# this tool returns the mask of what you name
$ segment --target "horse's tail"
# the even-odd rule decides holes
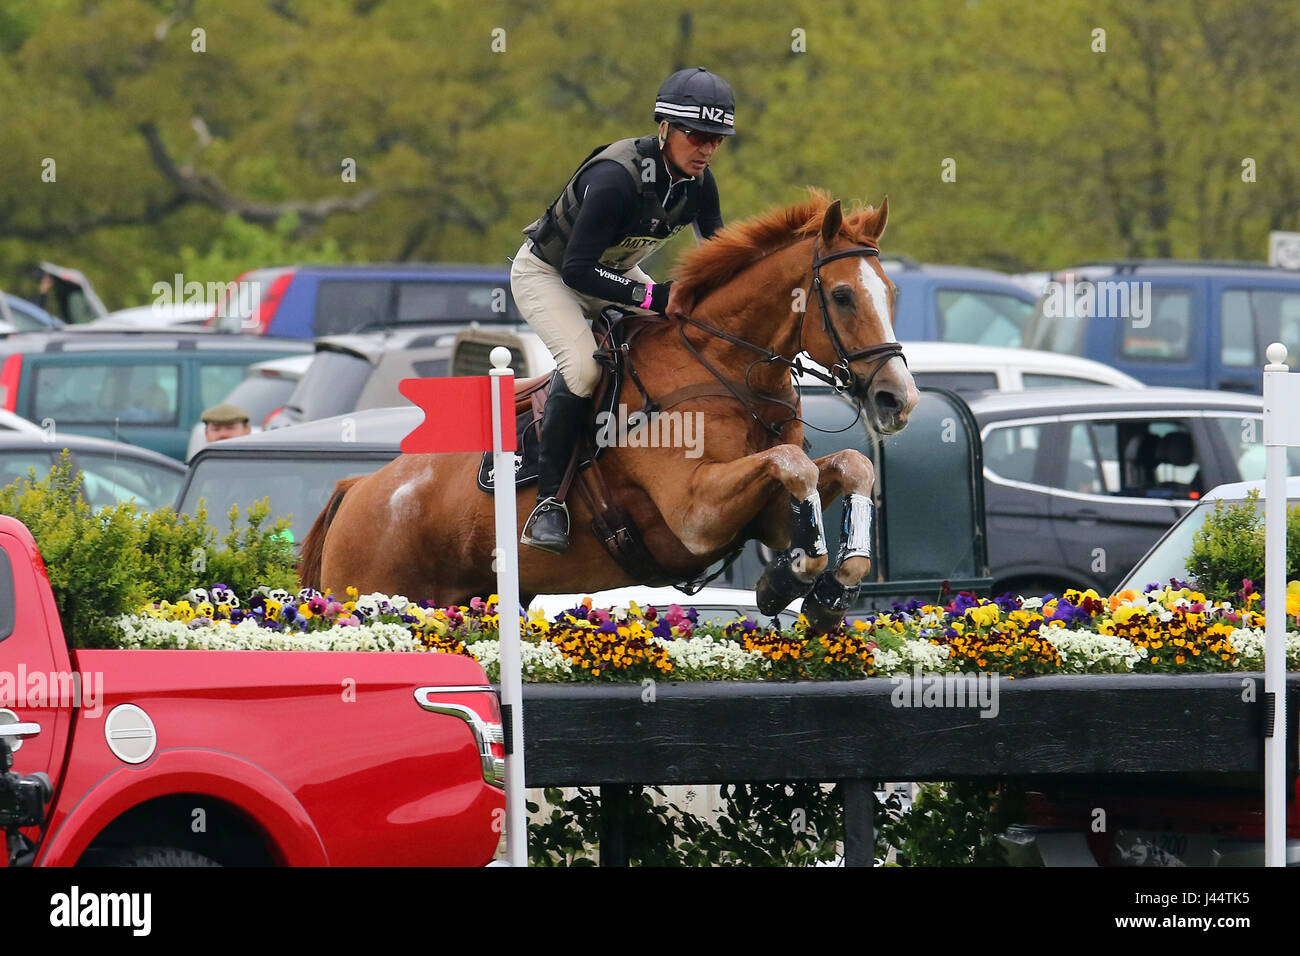
[[[326,506],[315,521],[303,542],[298,569],[302,586],[319,590],[321,586],[321,574],[324,544],[327,531],[339,508],[345,493],[351,486],[360,481],[361,476],[337,481],[334,492]]]

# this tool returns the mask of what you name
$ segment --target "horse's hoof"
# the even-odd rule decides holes
[[[814,582],[805,582],[796,577],[791,566],[791,560],[788,552],[782,552],[765,569],[755,588],[757,606],[764,616],[776,616],[794,600],[807,594]]]
[[[857,600],[860,589],[856,586],[849,587],[842,584],[835,578],[834,573],[828,570],[818,577],[810,593],[805,599],[802,606],[802,613],[808,620],[810,633],[831,633],[840,627],[847,612]]]

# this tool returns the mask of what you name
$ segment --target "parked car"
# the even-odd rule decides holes
[[[260,362],[248,366],[244,379],[215,404],[233,404],[246,410],[250,416],[250,425],[256,431],[262,430],[270,419],[283,409],[294,389],[314,360],[314,355],[303,354]],[[185,461],[190,460],[196,452],[207,444],[205,423],[197,421],[192,428]]]
[[[47,431],[36,424],[14,413],[0,409],[0,430],[7,432],[16,432],[33,435],[44,435]]]
[[[931,341],[1013,347],[1023,344],[1023,336],[1037,300],[1034,294],[1005,274],[994,271],[960,266],[925,264],[903,257],[884,257],[881,263],[889,278],[899,289],[895,318],[895,335],[901,342]]]
[[[38,264],[36,271],[43,282],[48,281],[51,287],[44,297],[47,311],[71,325],[85,324],[106,315],[108,311],[98,296],[89,278],[76,269],[43,261]]]
[[[1133,589],[1141,592],[1150,584],[1167,584],[1171,578],[1187,580],[1190,572],[1188,566],[1194,539],[1219,500],[1229,504],[1242,504],[1247,498],[1247,493],[1254,490],[1259,492],[1258,507],[1262,510],[1264,506],[1264,482],[1261,478],[1220,485],[1207,493],[1168,530],[1120,581],[1115,590]],[[1300,504],[1300,448],[1288,448],[1288,465],[1287,494],[1290,507]],[[1300,546],[1300,542],[1288,542],[1290,549]],[[1263,589],[1263,581],[1254,583],[1259,591]]]
[[[917,385],[947,388],[963,394],[987,390],[1018,391],[1041,388],[1093,385],[1141,389],[1139,381],[1102,363],[1070,356],[1017,348],[924,341],[908,341],[904,349],[908,366]],[[535,332],[528,329],[511,330],[472,326],[456,336],[451,362],[451,375],[486,375],[491,367],[490,350],[499,344],[512,350],[512,366],[519,379],[553,370],[556,362]],[[823,388],[824,382],[810,375],[801,377],[801,388]],[[805,358],[806,365],[821,368]]]
[[[65,634],[40,554],[28,529],[13,517],[0,517],[0,669],[9,674],[50,675],[50,689],[33,695],[24,685],[0,698],[0,767],[13,758],[0,811],[0,824],[10,835],[5,856],[9,866],[485,865],[498,846],[504,801],[504,758],[499,701],[479,663],[464,655],[327,651],[75,650],[76,635]],[[340,674],[359,688],[354,703],[339,706]]]
[[[181,303],[165,305],[156,304],[120,309],[87,323],[85,327],[103,329],[180,329],[199,330],[205,328],[214,311],[214,306],[204,303]]]
[[[37,427],[35,432],[0,432],[0,487],[27,476],[33,468],[38,479],[43,478],[59,460],[64,450],[69,452],[73,471],[81,471],[83,478],[82,492],[85,499],[93,508],[132,500],[143,509],[149,510],[172,505],[186,474],[185,467],[173,459],[134,445],[57,432],[49,433]]]
[[[1262,390],[1261,370],[1267,345],[1278,340],[1288,346],[1293,368],[1300,351],[1300,273],[1258,264],[1152,260],[1121,260],[1073,267],[1056,275],[1057,284],[1040,298],[1025,341],[1031,348],[1077,355],[1101,361],[1131,375],[1149,385],[1230,390],[1259,394]],[[1093,307],[1082,293],[1086,282],[1093,291]]]
[[[988,390],[1014,392],[1048,388],[1101,386],[1133,389],[1143,387],[1141,382],[1102,363],[1076,357],[1021,348],[976,345],[941,342],[906,342],[904,350],[907,365],[917,385],[944,388],[966,395]],[[821,383],[809,375],[801,380],[801,385],[813,387]]]
[[[210,516],[222,516],[236,503],[242,509],[265,496],[269,498],[273,518],[290,518],[292,539],[299,544],[330,497],[338,480],[372,473],[400,454],[399,442],[423,420],[423,411],[410,404],[403,407],[368,410],[217,442],[197,450],[176,500],[176,510],[193,515],[202,499]]]
[[[982,439],[989,560],[994,592],[1011,591],[1028,595],[1090,587],[1107,594],[1156,539],[1214,485],[1239,480],[1256,455],[1251,449],[1262,440],[1262,400],[1258,397],[1219,392],[1151,388],[1138,390],[1096,389],[1048,389],[1023,393],[988,393],[970,400],[971,410],[979,424]]]
[[[83,330],[16,334],[0,340],[0,406],[34,422],[53,421],[60,430],[127,441],[183,460],[192,427],[204,409],[216,403],[243,379],[247,366],[261,360],[311,352],[311,344],[293,340],[250,338],[192,332],[130,332]]]
[[[274,429],[299,424],[353,411],[397,405],[407,402],[398,389],[400,381],[407,378],[441,377],[447,375],[455,334],[455,329],[415,327],[326,337],[316,341],[314,359],[302,375],[281,409],[268,419],[267,428]]]
[[[0,334],[9,334],[15,332],[52,330],[63,327],[64,323],[33,303],[20,297],[0,292]]]
[[[219,331],[309,339],[391,326],[440,324],[463,325],[470,321],[515,323],[522,320],[511,296],[508,268],[494,266],[423,264],[309,265],[256,269],[238,276],[238,293],[226,296],[208,326]]]

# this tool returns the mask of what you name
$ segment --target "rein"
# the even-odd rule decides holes
[[[835,353],[836,361],[829,374],[803,365],[798,358],[788,359],[769,348],[761,346],[689,316],[680,319],[679,331],[683,344],[695,358],[746,410],[753,420],[779,440],[786,425],[794,421],[823,433],[834,434],[849,430],[857,423],[857,417],[842,429],[825,429],[801,419],[798,413],[799,385],[794,378],[795,404],[780,397],[760,392],[750,387],[750,377],[757,366],[765,364],[781,364],[794,374],[807,374],[824,382],[841,394],[852,389],[860,377],[849,368],[852,362],[871,359],[877,363],[866,380],[866,388],[888,361],[895,357],[903,357],[903,346],[896,342],[883,343],[848,352],[833,321],[820,275],[820,268],[828,262],[852,256],[879,257],[879,249],[873,246],[856,246],[819,257],[818,251],[821,240],[819,236],[814,242],[811,289],[816,293],[822,315],[823,327]],[[685,328],[688,324],[712,336],[760,355],[746,370],[743,391],[709,362],[686,336]],[[647,414],[669,406],[651,399],[630,362],[629,342],[622,347],[631,378],[641,392]],[[792,415],[778,424],[769,423],[755,408],[755,400],[786,407]],[[804,323],[808,312],[805,308],[801,314],[798,333],[799,353],[803,352]],[[675,395],[675,391],[663,400],[668,403]],[[874,425],[874,413],[868,412]]]

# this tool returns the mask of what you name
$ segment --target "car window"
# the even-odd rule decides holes
[[[985,468],[1005,479],[1026,482],[1033,482],[1043,425],[1026,425],[995,428],[990,430],[983,444],[983,459]]]
[[[1023,386],[1026,390],[1038,388],[1105,386],[1105,383],[1089,378],[1084,378],[1067,375],[1023,372],[1021,377]]]
[[[29,476],[29,470],[34,469],[37,480],[44,478],[55,463],[50,453],[25,451],[7,451],[0,454],[0,488]]]
[[[319,281],[313,327],[314,335],[320,336],[350,332],[363,326],[388,324],[392,283],[386,280],[324,280]]]
[[[1190,424],[1184,421],[1126,420],[1076,423],[1071,424],[1066,448],[1066,467],[1060,487],[1065,491],[1127,497],[1195,499],[1204,491],[1201,473],[1201,460]]]
[[[175,471],[150,462],[133,458],[124,458],[95,453],[77,453],[75,466],[82,472],[86,497],[94,509],[132,499],[142,509],[150,510],[173,504],[178,493],[184,476],[184,471]]]
[[[301,542],[333,492],[337,480],[373,473],[383,467],[384,461],[338,457],[322,458],[254,458],[251,454],[238,457],[210,457],[193,464],[193,476],[179,507],[180,511],[193,514],[201,497],[205,501],[209,519],[215,526],[222,525],[232,505],[239,504],[243,520],[248,506],[264,497],[269,497],[272,521],[282,517],[291,519],[291,531],[296,541]]]
[[[938,337],[940,341],[1011,347],[1020,346],[1025,329],[1034,310],[1033,306],[1014,296],[993,292],[946,289],[937,293],[938,321]]]
[[[1257,415],[1238,416],[1217,416],[1210,419],[1217,425],[1228,448],[1229,456],[1235,464],[1241,480],[1250,481],[1265,479],[1266,454],[1262,432],[1262,418]],[[1300,475],[1300,447],[1288,447],[1287,451],[1288,475]]]
[[[1077,311],[1072,303],[1065,303],[1065,315],[1047,315],[1047,304],[1053,303],[1053,309],[1059,298],[1044,294],[1035,307],[1027,337],[1029,348],[1066,354],[1082,355],[1084,350],[1084,325],[1087,317]]]
[[[1224,291],[1221,300],[1221,360],[1225,365],[1241,367],[1259,367],[1266,363],[1264,352],[1268,344],[1279,340],[1288,346],[1288,363],[1293,368],[1297,367],[1297,355],[1300,345],[1300,292],[1271,289],[1233,289]]]
[[[363,358],[355,354],[329,350],[318,351],[312,363],[293,391],[288,405],[301,413],[301,421],[310,421],[356,410],[357,401],[372,371],[370,364]]]
[[[297,383],[295,379],[254,374],[243,379],[219,401],[237,405],[249,412],[251,424],[263,424],[269,415],[286,404]]]
[[[221,402],[243,379],[247,371],[247,364],[215,364],[200,366],[200,403],[203,410]]]
[[[998,383],[996,374],[992,372],[971,372],[942,371],[913,373],[915,385],[947,388],[960,393],[969,393],[997,389]]]
[[[396,321],[400,323],[415,323],[450,320],[472,320],[487,321],[504,320],[514,314],[513,304],[505,281],[497,283],[424,280],[401,282],[397,285]]]
[[[422,377],[443,377],[447,375],[449,359],[443,358],[441,359],[431,359],[413,362],[412,367],[415,376]]]
[[[1187,360],[1190,340],[1192,292],[1185,288],[1152,288],[1148,307],[1147,324],[1143,327],[1135,327],[1134,320],[1122,319],[1124,331],[1122,350],[1125,357],[1164,361]]]
[[[9,298],[7,302],[12,323],[16,331],[42,331],[50,328],[50,320],[43,317],[36,311],[30,309],[13,298]]]
[[[35,372],[31,413],[27,417],[37,421],[52,417],[57,424],[139,424],[164,425],[176,423],[179,367],[171,363],[111,364],[38,363]]]

